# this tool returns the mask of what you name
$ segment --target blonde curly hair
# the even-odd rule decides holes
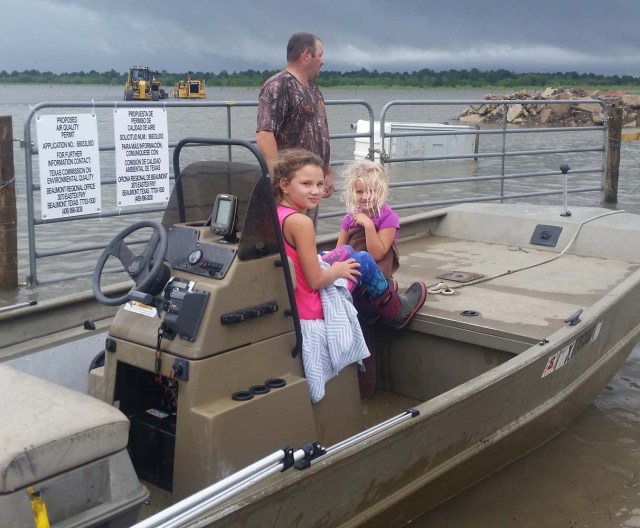
[[[388,197],[389,185],[389,181],[383,166],[379,163],[367,160],[363,160],[349,165],[343,174],[344,184],[343,200],[345,202],[348,213],[355,215],[360,212],[359,203],[359,199],[356,192],[356,186],[357,182],[361,182],[365,190],[366,196],[370,203],[375,215],[379,214]]]

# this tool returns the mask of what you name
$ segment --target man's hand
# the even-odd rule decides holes
[[[266,131],[258,131],[256,134],[256,143],[258,148],[261,152],[267,163],[270,177],[273,177],[273,166],[277,158],[278,150],[275,138],[272,132]]]
[[[332,168],[330,167],[327,171],[325,175],[324,184],[324,191],[323,198],[327,198],[331,196],[335,189],[335,176]]]

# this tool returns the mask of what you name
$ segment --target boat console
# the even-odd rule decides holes
[[[284,446],[298,447],[314,442],[330,445],[363,430],[356,366],[352,364],[327,384],[325,397],[315,405],[311,403],[300,352],[301,340],[293,293],[294,285],[280,232],[269,176],[259,163],[200,161],[179,170],[180,147],[176,147],[176,184],[161,225],[144,222],[127,230],[126,236],[138,229],[153,230],[148,244],[138,257],[121,245],[125,236],[117,235],[96,268],[94,288],[101,299],[100,277],[107,257],[117,256],[136,284],[124,299],[115,299],[122,305],[115,317],[106,342],[105,367],[92,372],[94,394],[118,407],[131,422],[128,449],[139,477],[171,492],[178,499],[213,483]]]

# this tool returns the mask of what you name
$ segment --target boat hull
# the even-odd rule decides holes
[[[486,367],[469,368],[464,375],[469,379],[431,398],[426,385],[433,375],[420,379],[421,368],[437,369],[439,365],[470,363],[469,353],[474,353],[474,345],[467,350],[447,343],[455,332],[446,337],[428,334],[433,321],[417,319],[403,335],[383,331],[379,336],[383,344],[378,363],[387,369],[387,376],[379,384],[425,401],[416,406],[419,415],[339,452],[322,458],[303,471],[290,472],[273,478],[256,491],[243,495],[201,518],[205,526],[401,526],[538,447],[557,435],[588,406],[620,367],[640,338],[640,319],[636,308],[640,302],[640,273],[633,264],[627,277],[585,310],[574,327],[566,323],[548,335],[540,334],[540,342],[530,342],[517,353],[482,347],[483,337],[477,328],[475,352]],[[398,365],[404,362],[412,364],[411,373],[398,372]]]
[[[369,422],[363,432],[367,403],[359,396],[355,364],[328,381],[323,401],[310,403],[291,305],[292,289],[268,207],[262,202],[271,192],[267,178],[253,182],[254,172],[242,170],[253,194],[240,202],[247,207],[240,242],[221,239],[202,222],[188,220],[171,226],[166,259],[174,274],[152,306],[126,303],[109,323],[105,366],[91,371],[91,393],[117,407],[137,427],[138,419],[162,416],[169,425],[161,432],[171,448],[152,459],[167,468],[158,482],[177,501],[228,480],[257,459],[288,443],[296,447],[318,440],[327,448],[307,457],[306,464],[251,481],[230,495],[217,495],[212,504],[201,503],[189,522],[208,527],[351,526],[401,526],[553,438],[589,405],[623,363],[640,336],[640,217],[592,208],[576,208],[569,218],[546,206],[467,204],[404,218],[398,244],[402,265],[395,276],[401,290],[417,279],[431,285],[427,301],[406,329],[398,331],[378,325],[372,345],[377,375],[376,393],[404,398],[410,408],[400,419]],[[209,187],[209,164],[193,167],[197,188],[183,187],[187,201],[208,212],[212,209],[198,194],[232,191]],[[146,446],[132,425],[128,443],[138,475]],[[553,245],[535,238],[540,226],[557,233]],[[279,382],[270,390],[264,390],[268,380]],[[454,287],[435,287],[443,279]],[[144,446],[136,461],[136,446]]]
[[[381,140],[380,122],[376,121],[374,125],[373,150],[374,159],[379,159],[381,154],[398,158],[431,158],[463,156],[472,156],[478,152],[479,135],[473,133],[474,127],[463,125],[453,125],[433,123],[385,122],[384,135],[397,134],[384,138],[384,145]],[[355,137],[354,160],[370,159],[371,140],[367,137]],[[370,123],[364,120],[360,120],[352,126],[358,134],[366,134],[370,132]],[[455,135],[456,130],[461,133]]]
[[[424,414],[367,445],[323,463],[311,474],[289,477],[260,492],[240,499],[211,517],[203,526],[239,527],[243,526],[270,527],[292,525],[301,522],[306,526],[401,526],[538,447],[557,435],[586,408],[617,370],[633,348],[631,343],[611,353],[598,372],[586,373],[582,382],[554,406],[546,405],[528,410],[528,418],[508,422],[498,419],[484,421],[486,414],[480,410],[500,406],[501,400],[528,407],[525,401],[513,401],[513,383],[505,384],[498,389],[493,385],[441,413]],[[531,378],[537,378],[543,362],[537,362],[531,370]],[[483,427],[472,428],[480,416],[484,423]],[[447,430],[446,441],[442,432]]]

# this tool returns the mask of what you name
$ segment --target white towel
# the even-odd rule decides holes
[[[320,290],[325,319],[311,320],[301,320],[301,328],[303,337],[302,356],[305,373],[309,387],[311,398],[314,403],[321,400],[325,393],[325,384],[347,365],[361,361],[370,355],[357,317],[357,311],[353,305],[346,279],[338,279],[332,284]],[[322,260],[321,267],[329,267]]]

